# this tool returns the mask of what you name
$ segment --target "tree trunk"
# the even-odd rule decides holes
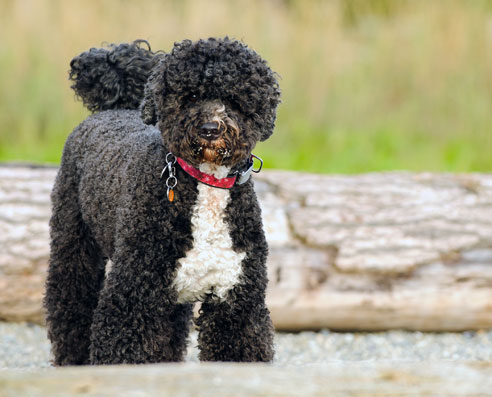
[[[0,167],[0,319],[6,320],[19,321],[25,320],[37,322],[42,322],[44,317],[41,306],[47,262],[49,253],[48,226],[50,211],[49,195],[53,184],[57,169],[53,167],[33,167],[16,165],[12,166],[5,165]]]
[[[478,174],[463,175],[395,172],[348,176],[309,175],[290,172],[271,171],[258,175],[263,183],[257,185],[262,201],[270,245],[268,302],[276,328],[290,330],[327,328],[343,330],[379,330],[397,328],[432,331],[492,328],[492,175]]]

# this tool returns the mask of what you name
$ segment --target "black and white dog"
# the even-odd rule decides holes
[[[271,361],[273,357],[273,327],[265,304],[267,243],[263,231],[260,210],[249,174],[253,167],[252,150],[257,142],[267,139],[273,131],[280,94],[276,76],[258,54],[240,42],[226,38],[178,42],[169,53],[153,52],[140,41],[87,51],[72,60],[70,74],[75,92],[94,113],[75,129],[66,142],[61,165],[52,194],[51,252],[45,299],[48,330],[56,365],[143,363],[183,360],[194,302],[202,302],[198,319],[200,359],[220,361]],[[107,260],[113,264],[105,276]]]

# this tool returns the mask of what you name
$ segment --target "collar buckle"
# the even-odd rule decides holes
[[[242,169],[237,171],[237,176],[236,183],[237,185],[241,185],[245,183],[250,179],[251,175],[252,172],[256,173],[260,172],[263,166],[263,160],[259,157],[253,154],[252,153],[245,168]],[[259,168],[255,169],[254,166],[254,159],[257,159],[260,163]]]

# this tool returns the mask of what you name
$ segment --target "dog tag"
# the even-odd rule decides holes
[[[168,197],[169,202],[173,202],[174,200],[175,195],[173,189],[168,189],[167,195]]]

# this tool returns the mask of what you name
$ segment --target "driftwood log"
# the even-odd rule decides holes
[[[255,185],[262,205],[265,227],[270,246],[268,303],[277,330],[326,329],[377,330],[400,328],[420,330],[455,330],[492,328],[492,174],[443,174],[394,172],[346,176],[317,175],[278,171],[265,171],[255,177]],[[48,236],[49,196],[57,168],[0,165],[0,320],[43,322],[41,302],[49,248]]]

